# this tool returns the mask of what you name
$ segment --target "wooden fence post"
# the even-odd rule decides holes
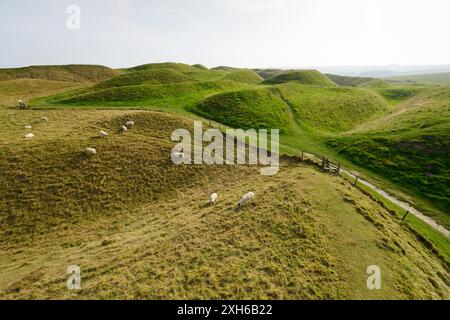
[[[338,163],[337,173],[335,174],[339,175],[341,167],[341,163]]]
[[[408,209],[402,218],[401,221],[403,222],[406,218],[409,213]]]
[[[354,186],[356,186],[358,181],[359,176],[356,176],[354,183]]]
[[[301,157],[301,161],[305,160],[304,159],[304,153],[302,150]]]

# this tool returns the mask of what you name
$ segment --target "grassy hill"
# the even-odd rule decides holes
[[[13,106],[17,105],[17,101],[20,100],[27,101],[33,98],[64,92],[68,90],[85,86],[86,84],[75,82],[66,82],[50,80],[34,79],[18,79],[14,80],[6,80],[0,81],[0,106]]]
[[[264,79],[268,79],[279,75],[287,71],[288,70],[278,69],[253,69],[254,71]]]
[[[42,102],[45,104],[75,106],[132,106],[176,106],[182,108],[197,102],[206,96],[214,93],[239,89],[246,85],[235,82],[224,80],[218,80],[216,81],[196,82],[174,83],[159,85],[149,85],[145,84],[114,87],[103,89],[100,87],[95,86],[89,89],[48,97]],[[40,101],[36,101],[38,106]]]
[[[392,81],[409,82],[413,83],[430,84],[437,84],[446,85],[450,84],[450,73],[448,72],[446,73],[425,74],[417,75],[401,76],[389,78],[387,78],[388,81]]]
[[[146,71],[158,69],[170,69],[185,75],[191,79],[197,81],[203,81],[216,80],[222,77],[226,73],[221,70],[211,70],[204,67],[199,67],[199,65],[195,65],[193,66],[181,63],[165,62],[167,63],[156,63],[146,64],[126,69],[126,71]]]
[[[90,298],[169,299],[376,299],[380,298],[415,299],[450,299],[448,264],[434,254],[427,243],[399,222],[398,217],[341,178],[322,173],[313,167],[285,160],[277,176],[260,176],[258,168],[243,166],[175,166],[170,163],[171,133],[175,128],[192,128],[192,121],[169,113],[114,110],[1,110],[0,115],[0,162],[2,169],[0,191],[0,296],[6,299],[86,299]],[[81,269],[82,290],[74,292],[66,289],[66,267],[77,264]],[[381,290],[366,290],[367,267],[374,264],[381,266],[383,281]],[[239,197],[250,190],[256,193],[255,201],[240,211],[233,210]],[[115,131],[129,119],[136,121],[136,126],[124,134]],[[36,139],[24,140],[24,124],[32,124]],[[219,201],[215,207],[207,203],[211,192],[219,192]],[[98,155],[87,158],[82,151],[88,146],[97,148]],[[100,129],[107,130],[111,135],[105,139],[96,138]],[[50,122],[40,122],[40,116],[47,116]]]
[[[253,84],[253,85],[261,83],[264,79],[255,72],[251,70],[239,70],[237,71],[233,71],[226,74],[226,75],[221,79],[234,81],[249,84]]]
[[[174,83],[191,82],[192,80],[185,75],[179,72],[172,69],[154,69],[152,70],[148,70],[136,71],[122,74],[107,80],[98,83],[95,87],[100,89],[144,84],[151,85],[167,84]]]
[[[329,144],[343,155],[352,159],[353,162],[369,169],[409,190],[415,194],[425,198],[434,206],[447,213],[447,215],[435,212],[435,218],[448,228],[450,227],[448,215],[450,208],[449,196],[450,191],[448,181],[450,164],[449,160],[450,152],[450,126],[448,120],[450,116],[450,88],[438,88],[423,92],[399,105],[393,112],[381,118],[362,125],[352,132],[336,139],[329,140]]]
[[[381,79],[364,77],[355,77],[345,76],[330,74],[325,74],[328,78],[338,85],[340,86],[361,87],[377,88],[382,87],[388,87],[389,85],[388,83]]]
[[[372,117],[387,110],[387,104],[380,96],[366,89],[325,87],[321,88],[301,85],[294,83],[290,83],[277,86],[283,98],[291,107],[298,122],[303,125],[322,132],[336,132],[345,131],[350,129],[358,124],[366,121]]]
[[[47,66],[34,66],[19,68],[0,69],[0,81],[8,80],[27,79],[35,79],[70,82],[98,82],[112,77],[118,74],[118,71],[109,68],[104,66],[94,65],[51,65]]]
[[[319,72],[315,70],[301,70],[295,71],[286,72],[265,80],[263,83],[268,84],[277,84],[291,82],[299,83],[304,85],[327,86],[335,86],[336,84],[324,75]]]
[[[284,102],[278,94],[277,90],[269,88],[261,88],[257,89],[252,89],[222,93],[216,94],[206,98],[196,105],[194,111],[207,118],[238,128],[256,128],[269,128],[280,129],[280,132],[286,132],[291,122],[289,108]]]

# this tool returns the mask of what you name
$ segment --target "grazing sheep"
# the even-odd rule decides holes
[[[215,205],[217,201],[218,195],[217,193],[212,193],[210,197],[211,204],[214,205]]]
[[[102,130],[99,132],[100,137],[107,137],[108,135],[108,133]]]
[[[254,199],[254,195],[255,196],[253,192],[248,192],[248,193],[242,196],[238,203],[237,207],[238,209],[240,208]]]
[[[135,125],[134,121],[130,121],[126,122],[126,127],[130,128]]]
[[[125,132],[129,129],[125,126],[122,126],[121,129],[124,133]]]
[[[24,128],[27,129],[31,129],[32,128],[31,125],[25,125]]]
[[[49,121],[47,117],[41,117],[41,120],[45,122],[48,122]]]
[[[89,156],[96,155],[96,149],[92,148],[86,148],[86,154]]]
[[[22,109],[26,109],[27,108],[27,104],[23,101],[22,100],[18,100],[18,107]]]
[[[30,133],[26,135],[25,136],[26,139],[30,139],[34,138],[35,135],[32,133]]]

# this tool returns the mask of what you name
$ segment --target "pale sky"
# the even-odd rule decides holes
[[[127,67],[145,63],[171,61],[193,64],[201,63],[209,67],[224,65],[240,67],[294,67],[348,65],[385,65],[395,63],[405,65],[436,64],[450,64],[450,0],[237,0],[17,0],[0,0],[0,67],[13,67],[30,65],[80,63],[99,64],[115,67]],[[67,8],[71,5],[77,5],[81,10],[81,30],[69,30],[66,25],[68,17]]]

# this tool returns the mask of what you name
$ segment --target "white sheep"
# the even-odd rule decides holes
[[[25,125],[24,128],[27,129],[31,129],[32,128],[31,125]]]
[[[100,137],[107,137],[108,135],[108,133],[102,130],[99,132]]]
[[[33,133],[29,133],[26,135],[25,136],[26,139],[30,139],[34,138],[35,135]]]
[[[86,148],[86,154],[89,156],[96,155],[97,151],[96,153],[96,149],[92,148]]]
[[[210,197],[211,204],[214,205],[215,205],[217,201],[218,195],[217,193],[212,193]]]
[[[23,109],[27,108],[27,107],[26,103],[22,100],[18,100],[18,106]]]
[[[42,118],[41,116],[41,120],[45,122],[48,122],[49,121],[48,118],[43,116]]]
[[[129,129],[125,126],[122,126],[121,128],[123,132],[125,132]]]
[[[126,122],[126,127],[130,128],[135,125],[134,121],[130,121]]]
[[[240,208],[254,199],[255,196],[253,192],[249,192],[247,193],[241,197],[238,203],[237,207]]]

